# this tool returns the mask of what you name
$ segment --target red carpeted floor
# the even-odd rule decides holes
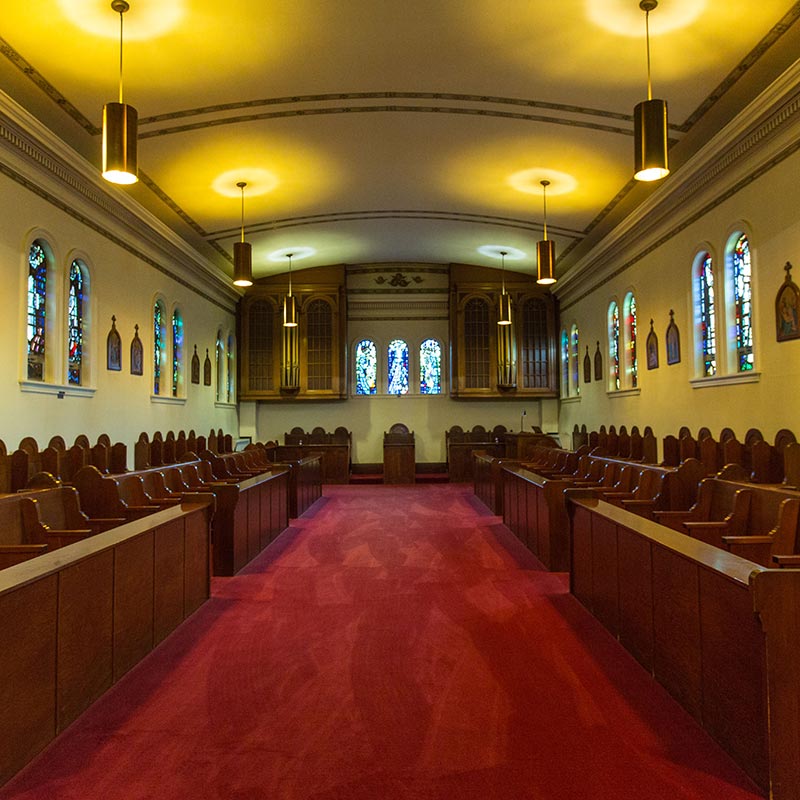
[[[567,592],[565,576],[547,574],[496,519],[481,509],[466,485],[431,485],[412,487],[328,487],[313,517],[301,519],[238,577],[214,580],[213,599],[126,677],[0,793],[0,797],[70,800],[205,800],[402,800],[599,800],[627,798],[650,800],[741,800],[760,796],[732,762]]]

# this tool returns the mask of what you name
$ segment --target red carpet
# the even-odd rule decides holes
[[[690,718],[567,593],[564,575],[547,575],[499,522],[480,509],[467,485],[403,487],[328,487],[316,514],[286,533],[238,577],[214,580],[214,598],[95,705],[25,771],[0,791],[0,798],[78,800],[217,800],[604,800],[632,798],[651,800],[739,800],[760,797],[746,778]]]

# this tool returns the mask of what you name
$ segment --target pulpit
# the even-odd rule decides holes
[[[389,431],[384,433],[384,440],[383,479],[385,484],[415,483],[415,452],[414,433],[401,423],[393,424]]]

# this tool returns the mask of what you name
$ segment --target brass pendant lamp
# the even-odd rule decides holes
[[[502,262],[502,290],[499,301],[499,311],[497,324],[503,326],[510,326],[512,323],[512,307],[511,296],[506,291],[504,277],[504,261],[507,251],[500,251]]]
[[[253,282],[252,277],[252,249],[250,243],[245,241],[244,230],[244,190],[247,185],[246,182],[240,181],[236,185],[241,191],[241,240],[234,243],[233,249],[234,261],[234,285],[242,287],[247,287],[252,286]]]
[[[297,317],[296,299],[292,293],[292,262],[293,252],[286,255],[289,263],[289,274],[288,293],[284,298],[284,319],[283,326],[287,328],[295,328],[298,326]]]
[[[647,77],[647,100],[637,104],[634,110],[635,155],[634,178],[639,181],[650,182],[662,179],[669,174],[668,157],[668,125],[667,104],[665,100],[652,99],[649,24],[649,13],[658,6],[657,0],[641,0],[639,6],[646,14]]]
[[[289,261],[289,293],[284,298],[283,346],[281,378],[281,393],[294,394],[299,391],[300,385],[299,333],[298,328],[296,300],[292,293],[291,272],[291,261],[293,254],[289,253],[287,257]]]
[[[110,7],[120,14],[119,101],[106,103],[103,110],[102,176],[110,182],[123,185],[132,184],[138,182],[137,149],[137,134],[138,114],[135,107],[123,103],[123,15],[131,8],[127,0],[113,0]]]
[[[504,262],[507,251],[500,251],[502,262],[502,292],[500,296],[497,336],[497,386],[500,391],[508,392],[516,389],[516,380],[517,366],[515,333],[513,329],[511,312],[512,306],[510,294],[506,293],[504,277]]]
[[[546,193],[547,188],[550,184],[550,180],[541,180],[540,183],[543,188],[543,225],[544,239],[537,243],[537,283],[541,285],[549,285],[556,282],[554,271],[555,253],[554,241],[547,239],[547,216]]]

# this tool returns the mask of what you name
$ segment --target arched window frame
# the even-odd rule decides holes
[[[410,393],[411,387],[411,356],[409,344],[404,338],[396,337],[391,340],[385,349],[386,357],[386,374],[387,380],[386,393],[392,395],[406,395]]]
[[[225,380],[225,373],[226,369],[225,358],[225,341],[222,329],[220,326],[217,330],[215,342],[215,355],[216,381],[215,398],[217,403],[224,402]]]
[[[561,397],[565,398],[569,397],[569,374],[570,370],[569,363],[569,334],[566,328],[561,330],[560,339],[561,382]]]
[[[380,376],[380,363],[378,346],[374,338],[363,337],[354,342],[352,347],[353,359],[353,382],[352,395],[362,397],[377,396]],[[374,357],[374,367],[375,371],[374,380],[369,391],[359,392],[359,354],[361,346],[366,343],[370,344]]]
[[[307,351],[307,359],[304,365],[305,375],[304,381],[309,392],[329,392],[333,385],[336,366],[336,357],[333,347],[336,312],[333,303],[329,297],[315,293],[303,301],[303,322]],[[315,309],[324,309],[324,315],[312,313]],[[320,324],[320,318],[324,319],[324,326]]]
[[[185,357],[185,332],[183,314],[179,306],[175,304],[170,317],[170,351],[171,397],[178,398],[184,394],[185,369],[184,365]]]
[[[754,270],[753,259],[752,238],[742,226],[738,226],[735,232],[728,238],[726,246],[725,271],[726,326],[728,331],[727,344],[728,357],[727,361],[728,371],[732,374],[752,374],[755,370],[755,334],[753,308],[755,295],[753,284]],[[744,269],[739,269],[740,263]]]
[[[579,328],[575,322],[570,329],[570,395],[577,398],[580,394],[579,357]]]
[[[719,354],[718,337],[720,313],[718,300],[721,296],[714,254],[710,247],[703,247],[698,251],[693,263],[692,277],[694,305],[696,374],[701,377],[712,377],[719,372]]]
[[[82,251],[72,250],[65,261],[66,268],[64,274],[63,288],[64,306],[64,367],[63,371],[65,384],[73,388],[80,387],[81,392],[94,382],[93,358],[93,341],[92,328],[94,299],[92,295],[92,276],[93,270],[90,258]],[[71,317],[70,308],[72,268],[74,264],[78,264],[81,274],[83,295],[80,312],[80,331],[82,346],[82,354],[80,368],[80,383],[75,383],[71,378]]]
[[[418,354],[419,393],[426,395],[441,395],[443,391],[443,378],[444,368],[442,343],[438,338],[428,337],[421,342],[416,350]],[[438,362],[435,372],[439,375],[426,375],[424,370],[428,356],[429,349],[432,353],[431,357]]]
[[[152,363],[153,368],[152,391],[153,395],[161,397],[169,395],[166,390],[165,378],[169,374],[167,370],[166,304],[163,298],[157,297],[154,301],[152,307],[152,332],[153,336]]]
[[[607,315],[608,357],[608,390],[612,392],[621,390],[622,386],[621,379],[621,333],[619,304],[615,299],[609,303]]]
[[[495,345],[494,335],[492,329],[494,317],[493,304],[486,294],[474,293],[462,299],[463,319],[464,368],[463,383],[465,390],[489,390],[492,386],[495,378],[492,374],[492,351]],[[471,309],[480,309],[479,315],[472,313]]]
[[[53,372],[51,363],[52,349],[47,344],[52,341],[53,330],[52,319],[56,260],[49,240],[41,236],[35,236],[27,244],[25,251],[25,279],[23,283],[25,294],[25,347],[23,380],[39,383],[47,382]],[[41,255],[41,262],[33,263],[34,251]]]
[[[623,313],[622,322],[623,332],[622,339],[624,359],[624,381],[626,388],[638,388],[638,330],[637,307],[634,291],[627,291],[623,303]]]

